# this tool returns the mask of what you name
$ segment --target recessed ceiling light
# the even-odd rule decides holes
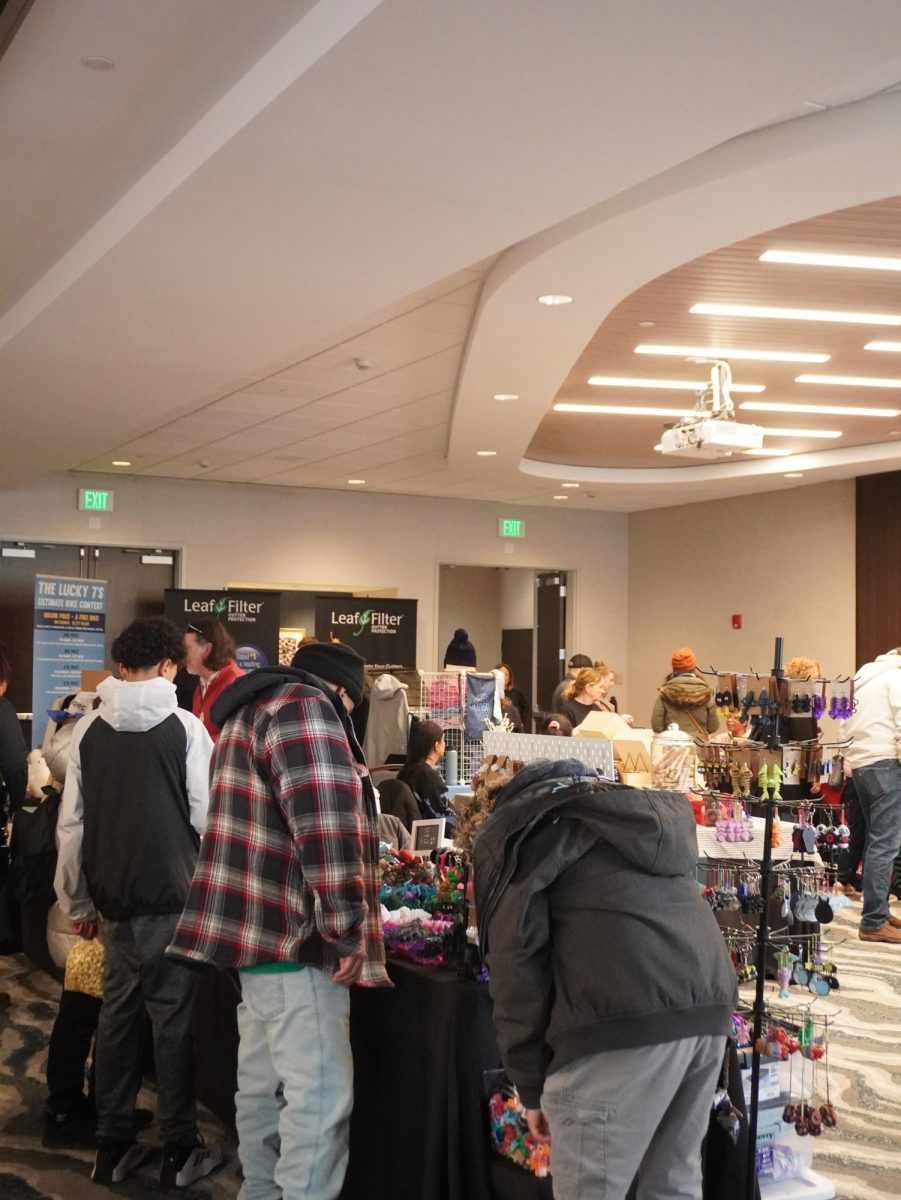
[[[131,461],[125,460],[112,460],[111,466],[120,467],[128,467],[132,466]]]
[[[352,478],[347,480],[348,485],[360,486],[365,485],[366,481],[365,479],[356,478]]]
[[[640,378],[593,376],[588,379],[589,385],[628,388],[644,388],[666,390],[698,391],[708,386],[709,381],[664,380],[651,378]],[[765,391],[765,385],[731,384],[731,391],[741,393],[749,393],[756,394]]]
[[[901,270],[901,258],[895,257],[871,256],[831,253],[823,253],[804,251],[770,250],[760,255],[760,261],[786,264],[897,271]]]
[[[896,409],[833,405],[800,404],[760,401],[745,401],[738,406],[744,411],[757,411],[840,416],[895,417],[901,415],[901,410]]]
[[[901,325],[901,316],[892,314],[858,313],[827,310],[822,310],[706,302],[693,305],[689,311],[694,314],[743,317],[832,322],[858,324],[889,325],[896,326]]]
[[[569,499],[568,495],[562,494],[552,496],[555,501],[565,501]]]
[[[88,69],[96,71],[108,71],[114,68],[114,62],[107,57],[90,55],[84,57],[80,60],[82,65]]]
[[[573,296],[565,294],[545,294],[538,297],[538,302],[546,306],[560,306],[569,304],[573,302]]]
[[[803,478],[803,472],[789,472],[784,474],[784,478]]]
[[[580,486],[580,484],[576,482],[563,482],[560,486],[564,489],[578,489]]]
[[[692,410],[642,406],[608,405],[599,405],[561,402],[553,405],[553,411],[589,414],[666,417],[671,418],[680,418],[690,416]]]
[[[896,389],[901,387],[901,379],[889,379],[881,378],[810,374],[803,374],[795,377],[795,382],[843,386],[858,386]]]
[[[476,452],[477,456],[488,457],[492,457],[496,456],[498,452],[495,450],[491,450],[483,449]]]
[[[792,455],[793,451],[787,449],[767,448],[760,448],[758,449],[751,449],[743,451],[743,453],[750,456],[769,457],[782,457]]]
[[[756,361],[819,363],[828,362],[831,356],[826,354],[788,351],[753,350],[712,347],[684,347],[649,344],[639,344],[635,349],[635,354],[661,355],[691,358],[705,358]]]
[[[872,351],[895,352],[901,352],[901,342],[891,341],[881,341],[877,340],[865,344],[864,349]]]
[[[767,428],[763,427],[764,436],[777,437],[827,439],[836,439],[842,436],[842,431],[809,429],[781,428]]]
[[[495,401],[514,401],[520,398],[518,394],[508,393],[500,393],[492,395]]]

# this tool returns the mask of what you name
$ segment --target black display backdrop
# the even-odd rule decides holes
[[[212,618],[222,621],[228,628],[236,644],[237,664],[245,671],[278,664],[278,643],[280,624],[281,592],[261,591],[182,589],[165,589],[165,615],[183,630],[195,621]]]
[[[318,596],[315,602],[315,635],[322,643],[334,637],[355,649],[366,660],[367,666],[383,670],[416,667],[416,639],[417,601],[405,599],[338,598],[333,596]]]

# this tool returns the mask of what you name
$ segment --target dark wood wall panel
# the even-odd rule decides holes
[[[901,644],[901,471],[858,478],[856,482],[856,666],[871,661],[877,655]]]

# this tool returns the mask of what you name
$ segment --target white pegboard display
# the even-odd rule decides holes
[[[608,779],[614,779],[612,742],[604,738],[581,738],[577,740],[550,735],[536,734],[516,734],[494,729],[483,734],[483,753],[508,756],[521,762],[531,762],[539,759],[558,760],[562,758],[573,758],[598,771]]]

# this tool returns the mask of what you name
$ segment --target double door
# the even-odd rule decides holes
[[[29,712],[32,707],[32,665],[34,642],[34,592],[36,575],[45,574],[107,581],[106,638],[106,664],[110,669],[109,648],[119,632],[136,617],[163,613],[165,589],[177,585],[178,551],[155,548],[116,547],[1,541],[0,546],[0,639],[11,659],[12,678],[7,694],[18,712]]]

